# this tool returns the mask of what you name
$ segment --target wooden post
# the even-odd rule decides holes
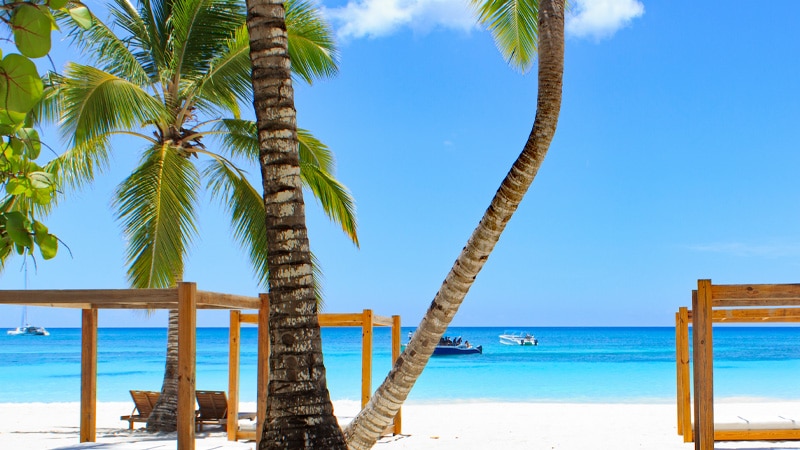
[[[81,376],[81,406],[80,429],[80,442],[96,442],[96,397],[97,375],[97,328],[98,314],[97,309],[82,309],[82,329],[81,333],[82,339]]]
[[[240,311],[233,309],[230,313],[229,338],[229,364],[227,430],[227,436],[229,441],[237,441],[238,435],[239,380],[240,360],[240,337],[241,333],[240,316]]]
[[[259,448],[259,444],[263,433],[263,428],[266,417],[266,412],[268,397],[268,387],[270,366],[269,361],[271,352],[269,336],[270,332],[269,327],[269,314],[270,304],[268,294],[261,293],[259,297],[261,304],[258,314],[258,348],[257,353],[258,357],[257,366],[257,417],[256,434],[255,438],[256,442],[256,448]]]
[[[692,310],[693,314],[692,323],[694,371],[694,391],[695,397],[694,422],[694,434],[695,450],[713,450],[714,444],[713,378],[712,311],[712,301],[711,280],[698,280],[697,294],[693,298]]]
[[[195,401],[196,337],[196,284],[189,282],[180,282],[177,287],[178,305],[178,389],[177,412],[177,450],[195,450]]]
[[[362,332],[362,385],[361,406],[362,410],[367,404],[371,396],[372,372],[372,364],[373,324],[373,316],[372,311],[368,309],[363,309]]]
[[[688,312],[688,308],[680,306],[679,311],[676,315],[676,341],[677,381],[678,429],[678,433],[684,437],[684,442],[692,442],[692,431],[691,426],[692,416],[691,405],[690,364],[688,328],[689,321]]]
[[[401,317],[395,314],[392,318],[392,363],[396,362],[400,355],[401,351],[401,336],[402,332],[401,327]],[[402,420],[401,412],[403,408],[399,408],[394,420],[394,434],[397,435],[401,434]]]

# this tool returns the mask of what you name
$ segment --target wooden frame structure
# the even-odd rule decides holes
[[[362,330],[362,363],[361,406],[363,410],[372,395],[372,376],[373,330],[374,326],[392,326],[392,362],[399,358],[401,347],[401,320],[399,314],[389,317],[374,315],[372,310],[366,309],[359,313],[322,313],[318,315],[320,327],[345,327],[360,326]],[[230,331],[228,404],[228,417],[238,417],[240,348],[241,323],[258,324],[258,349],[265,349],[265,354],[269,354],[268,296],[262,294],[262,310],[257,314],[244,314],[238,311],[230,311]],[[227,425],[227,435],[230,442],[242,439],[258,440],[264,419],[267,393],[268,359],[259,358],[257,370],[258,386],[257,420],[255,431],[239,430],[238,420],[228,420]],[[400,434],[402,421],[401,411],[397,412],[392,426],[387,430],[394,434]]]
[[[692,292],[692,310],[682,306],[676,314],[677,409],[678,434],[684,436],[684,442],[695,442],[695,450],[713,450],[715,441],[768,440],[800,440],[800,429],[752,429],[748,430],[716,428],[714,422],[713,387],[713,350],[712,327],[713,322],[738,323],[794,322],[800,322],[800,284],[716,285],[712,285],[711,280],[698,280],[698,289]],[[689,328],[690,322],[692,326],[694,403],[692,406],[692,386],[690,378]]]
[[[265,311],[264,299],[196,290],[195,282],[180,282],[176,288],[162,289],[61,290],[10,290],[0,291],[0,304],[73,308],[82,308],[80,442],[96,442],[97,339],[98,309],[169,309],[178,310],[178,365],[177,450],[195,450],[195,384],[196,362],[196,309],[242,309]],[[259,360],[263,359],[263,354],[259,352]]]

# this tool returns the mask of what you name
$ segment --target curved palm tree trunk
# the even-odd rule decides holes
[[[178,310],[169,310],[167,349],[165,372],[161,392],[158,400],[146,423],[146,428],[148,432],[172,432],[177,430],[177,406],[178,384]]]
[[[543,0],[539,14],[539,68],[537,110],[532,130],[522,152],[501,184],[489,207],[462,251],[422,320],[410,342],[368,404],[344,430],[350,449],[370,449],[392,420],[424,368],[438,343],[494,247],[506,225],[517,208],[538,171],[554,136],[559,116],[561,101],[564,54],[564,0]]]
[[[270,347],[268,397],[265,421],[259,449],[346,449],[343,434],[334,415],[326,383],[310,252],[305,221],[304,206],[301,184],[295,110],[288,52],[284,7],[281,0],[247,0],[254,101],[260,147],[259,157],[263,183],[266,218],[270,305]]]

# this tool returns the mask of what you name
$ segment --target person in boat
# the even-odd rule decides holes
[[[471,346],[468,340],[464,342],[464,344],[466,348],[471,348]]]

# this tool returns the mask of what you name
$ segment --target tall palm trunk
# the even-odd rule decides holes
[[[499,239],[502,232],[533,181],[549,147],[556,130],[561,102],[564,53],[564,0],[542,0],[539,16],[539,62],[537,110],[532,130],[522,152],[501,184],[489,207],[462,251],[422,320],[410,342],[368,404],[344,430],[350,449],[370,449],[394,417],[426,365],[436,346]]]
[[[146,423],[146,429],[150,432],[172,432],[177,430],[177,407],[178,385],[178,310],[169,310],[166,363],[161,392],[158,400]]]
[[[309,245],[306,227],[300,175],[296,120],[287,43],[284,7],[281,0],[247,0],[254,101],[260,147],[259,157],[263,183],[266,218],[270,305],[269,319],[270,331],[269,383],[266,416],[259,449],[346,449],[344,437],[335,417],[326,384]]]

